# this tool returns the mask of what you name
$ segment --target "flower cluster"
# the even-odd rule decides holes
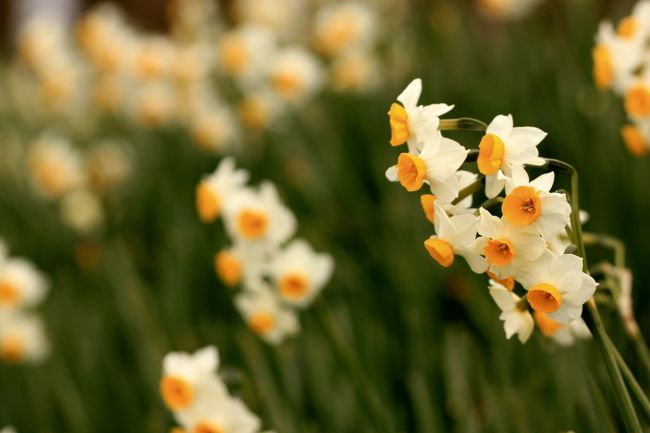
[[[225,384],[217,372],[219,365],[219,353],[213,345],[199,350],[192,354],[177,352],[172,352],[166,355],[163,361],[163,367],[162,378],[160,382],[160,391],[165,404],[173,413],[176,420],[181,427],[172,431],[187,433],[256,433],[260,431],[260,419],[250,411],[241,400],[230,395]]]
[[[85,125],[107,119],[126,118],[142,128],[173,126],[182,127],[199,147],[210,152],[220,153],[237,143],[243,131],[257,131],[275,127],[283,117],[328,87],[345,92],[367,91],[376,87],[380,68],[375,54],[379,41],[375,5],[359,0],[341,2],[323,2],[316,6],[293,0],[236,1],[223,11],[211,0],[174,0],[168,11],[172,31],[168,34],[146,34],[131,25],[116,6],[108,4],[99,5],[80,19],[76,27],[76,44],[72,41],[65,24],[45,17],[38,17],[27,23],[20,32],[18,53],[8,89],[17,111],[24,111],[28,121],[62,119],[73,125]]]
[[[596,38],[596,44],[592,52],[593,64],[593,75],[596,85],[601,89],[610,89],[616,94],[624,99],[624,105],[630,124],[624,125],[621,130],[622,137],[629,151],[636,156],[644,156],[650,149],[650,70],[648,66],[650,59],[650,49],[648,48],[650,40],[650,1],[642,0],[636,4],[631,14],[621,20],[616,27],[609,21],[603,21],[600,25]]]
[[[104,212],[100,195],[120,186],[127,178],[131,168],[128,154],[124,145],[109,140],[100,142],[93,146],[86,154],[82,154],[70,141],[60,136],[45,133],[29,146],[25,159],[30,182],[37,194],[45,200],[58,202],[62,221],[71,228],[83,234],[94,231],[102,224]]]
[[[28,261],[21,258],[9,257],[4,242],[0,239],[0,360],[10,363],[38,363],[46,357],[48,352],[48,345],[42,321],[33,311],[44,299],[48,291],[48,285],[44,276]]]
[[[233,159],[228,157],[221,162],[215,171],[200,182],[196,190],[196,203],[198,214],[203,222],[209,223],[222,216],[226,231],[232,241],[233,245],[220,251],[213,257],[216,273],[225,285],[232,287],[241,286],[243,289],[234,302],[251,329],[267,342],[277,344],[298,331],[297,310],[308,307],[324,287],[330,278],[333,270],[333,261],[329,255],[316,253],[308,243],[301,239],[290,240],[296,232],[296,217],[281,201],[273,184],[264,181],[258,188],[247,186],[249,175],[245,170],[237,169]]]
[[[417,78],[400,94],[388,113],[391,127],[391,146],[407,145],[407,151],[400,154],[396,164],[386,171],[387,179],[400,183],[407,191],[419,191],[426,185],[430,193],[421,195],[421,203],[426,217],[434,226],[436,233],[424,242],[424,246],[434,260],[444,267],[452,266],[456,256],[462,256],[475,273],[487,273],[490,279],[490,294],[502,311],[501,317],[508,338],[517,333],[522,343],[528,339],[534,329],[533,311],[539,328],[546,335],[555,335],[559,341],[569,341],[562,334],[580,335],[584,327],[581,321],[582,306],[593,294],[598,284],[583,269],[583,258],[565,252],[569,242],[567,237],[572,209],[564,193],[552,192],[555,174],[549,171],[530,181],[526,166],[545,167],[545,160],[539,157],[537,146],[547,134],[535,127],[514,127],[512,116],[498,115],[485,129],[485,133],[472,156],[476,158],[476,173],[461,169],[469,160],[470,151],[455,141],[442,135],[441,129],[448,129],[449,120],[441,120],[453,107],[445,104],[419,105],[422,83]],[[485,202],[473,208],[473,193],[484,184]],[[517,282],[523,288],[522,297],[514,292]]]

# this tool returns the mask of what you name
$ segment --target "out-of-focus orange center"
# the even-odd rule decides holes
[[[160,391],[165,404],[172,410],[181,410],[186,408],[194,401],[194,390],[192,386],[183,379],[175,376],[167,375],[162,378],[160,385]]]
[[[207,182],[203,181],[196,187],[196,206],[198,214],[201,220],[206,223],[212,222],[219,216],[221,209],[220,199],[214,190]]]
[[[237,228],[240,235],[244,238],[250,240],[255,240],[261,238],[266,234],[268,227],[268,218],[266,214],[262,212],[250,209],[245,209],[237,216]]]
[[[555,334],[558,330],[562,328],[562,324],[559,323],[549,318],[547,314],[539,311],[534,311],[534,317],[538,327],[544,336],[550,337]]]
[[[232,254],[224,250],[216,254],[214,260],[214,264],[216,272],[220,279],[228,286],[233,287],[237,285],[241,281],[242,271],[242,266],[240,260]]]
[[[453,264],[454,260],[454,252],[452,246],[446,241],[441,239],[432,238],[425,240],[424,245],[426,249],[434,260],[444,267],[449,267]]]
[[[278,285],[282,296],[290,300],[297,300],[304,297],[309,292],[309,282],[307,278],[304,274],[298,272],[294,272],[286,275],[279,279]]]

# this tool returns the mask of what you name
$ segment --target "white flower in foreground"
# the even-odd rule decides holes
[[[226,387],[216,375],[219,362],[219,355],[217,349],[213,346],[209,346],[190,354],[179,352],[172,352],[166,355],[163,361],[163,374],[160,384],[160,391],[163,399],[168,408],[174,411],[186,411],[192,408],[196,403],[206,399],[223,398],[228,395]]]
[[[487,268],[487,261],[472,249],[472,245],[475,241],[476,237],[478,222],[478,217],[472,214],[467,214],[450,217],[445,212],[440,206],[436,206],[435,215],[435,225],[436,235],[432,236],[424,242],[424,246],[434,260],[444,267],[448,267],[452,265],[454,261],[455,255],[460,255],[466,260],[472,270],[477,273],[485,272]]]
[[[323,80],[323,73],[320,65],[318,61],[312,53],[302,48],[292,47],[278,51],[272,60],[269,69],[269,76],[271,87],[276,94],[286,102],[295,103],[300,102],[313,95],[321,87]]]
[[[586,339],[591,338],[591,334],[586,324],[582,318],[578,318],[567,324],[557,322],[550,318],[546,313],[535,311],[534,316],[538,327],[544,336],[551,338],[557,343],[563,346],[569,346],[573,344],[576,339]]]
[[[261,338],[267,342],[274,345],[279,344],[287,338],[296,334],[299,330],[299,324],[295,311],[283,305],[274,293],[271,288],[265,285],[260,285],[237,296],[235,300],[235,304],[250,328]]]
[[[243,402],[235,398],[226,395],[224,396],[203,399],[197,403],[197,405],[188,411],[176,414],[176,417],[180,424],[186,428],[188,432],[199,433],[258,433],[261,425],[259,418],[250,411]]]
[[[249,173],[245,170],[236,168],[235,162],[232,157],[226,157],[220,163],[213,173],[205,177],[198,185],[196,189],[196,206],[198,214],[202,221],[207,223],[215,220],[221,213],[225,202],[242,190],[249,178]]]
[[[547,250],[538,260],[526,266],[518,272],[517,279],[524,287],[528,291],[527,298],[529,304],[534,310],[549,314],[549,318],[561,323],[568,323],[580,317],[583,305],[595,292],[597,285],[593,278],[582,272],[582,258],[571,254],[567,254],[556,256]]]
[[[388,113],[391,129],[391,136],[390,145],[397,146],[407,143],[408,145],[409,153],[416,154],[420,151],[427,135],[433,130],[437,130],[439,125],[439,117],[452,110],[454,107],[446,104],[433,104],[425,106],[417,105],[422,91],[422,82],[419,78],[413,80],[397,98],[402,105],[395,103],[392,104]],[[426,127],[430,122],[434,122],[432,126]]]
[[[503,218],[514,226],[534,226],[545,239],[550,239],[560,231],[564,231],[569,222],[571,207],[565,194],[550,192],[555,176],[553,172],[544,174],[529,183],[528,174],[523,170],[513,172],[513,177],[506,181],[506,196],[502,204]]]
[[[489,271],[493,273],[499,278],[506,278],[514,275],[523,266],[539,258],[545,250],[544,242],[535,229],[529,226],[519,227],[514,226],[506,221],[490,214],[487,210],[480,208],[480,221],[478,227],[478,232],[482,237],[477,240],[475,248],[483,254],[489,263]]]
[[[224,210],[224,215],[226,228],[231,237],[237,241],[264,244],[271,246],[277,246],[289,239],[294,233],[296,229],[296,220],[293,214],[280,200],[275,186],[269,182],[263,182],[257,190],[249,189],[239,191],[230,198]]]
[[[316,253],[308,243],[301,239],[296,239],[275,254],[269,266],[270,275],[277,288],[279,294],[285,302],[300,307],[305,307],[313,301],[323,288],[330,278],[333,271],[334,262],[329,254]]]
[[[0,312],[0,359],[7,362],[16,363],[24,362],[31,363],[37,363],[42,361],[48,354],[49,348],[42,321],[39,318],[21,313],[12,312],[8,313]]]
[[[450,202],[444,202],[433,194],[424,194],[420,196],[420,202],[426,218],[433,224],[435,224],[435,208],[438,204],[449,215],[456,215],[474,212],[474,209],[471,208],[474,195],[470,194],[455,205]],[[477,180],[477,174],[464,170],[460,170],[455,173],[458,179],[458,185],[459,191],[472,184]]]
[[[453,140],[446,138],[435,128],[435,124],[431,122],[424,129],[428,131],[423,148],[419,154],[403,153],[399,155],[397,164],[386,171],[386,177],[392,181],[398,181],[408,191],[417,191],[426,183],[430,185],[431,192],[444,202],[449,202],[456,198],[460,189],[460,180],[456,173],[467,157],[468,150]]]
[[[538,166],[544,164],[544,160],[539,157],[537,146],[545,137],[546,133],[535,127],[513,127],[513,120],[511,115],[497,115],[488,126],[486,132],[479,145],[478,166],[480,172],[486,176],[486,197],[491,198],[496,196],[504,189],[505,179],[512,176],[515,170],[523,170],[524,165],[531,165]]]
[[[40,303],[46,295],[48,290],[48,285],[44,276],[29,262],[23,259],[17,258],[11,258],[0,262],[0,310],[12,310],[28,308],[32,307]]]
[[[510,339],[514,334],[518,334],[518,337],[521,343],[525,343],[531,335],[534,328],[534,321],[526,306],[520,307],[518,304],[521,298],[502,285],[490,279],[489,293],[502,312],[499,318],[504,322],[504,329],[506,334],[506,338]]]

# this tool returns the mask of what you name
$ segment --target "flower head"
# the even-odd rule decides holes
[[[249,178],[248,172],[242,169],[236,169],[234,159],[230,158],[224,158],[212,174],[204,178],[198,185],[196,191],[196,206],[198,214],[202,221],[207,222],[211,222],[221,215],[223,204],[243,189]]]
[[[237,296],[235,303],[248,325],[256,334],[269,343],[275,345],[279,344],[287,338],[297,333],[299,329],[299,325],[295,311],[290,309],[282,304],[271,288],[265,284],[261,284],[254,288]]]
[[[518,334],[518,337],[521,343],[525,343],[529,338],[534,328],[534,321],[526,306],[520,306],[521,298],[514,293],[495,281],[490,280],[489,293],[502,312],[499,318],[504,322],[504,329],[506,334],[506,338],[510,339],[514,334]]]

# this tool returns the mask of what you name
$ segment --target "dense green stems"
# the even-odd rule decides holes
[[[376,432],[381,433],[395,433],[392,427],[392,423],[387,411],[383,409],[383,404],[380,397],[365,373],[360,362],[347,339],[329,311],[318,305],[317,309],[319,318],[321,323],[324,328],[329,339],[342,359],[356,384],[359,388],[365,409],[376,425]]]
[[[470,118],[458,118],[456,119],[440,119],[439,128],[441,131],[448,130],[462,130],[477,131],[482,132],[487,129],[487,125],[481,121],[476,119]]]
[[[650,402],[648,398],[622,357],[618,351],[612,351],[614,352],[620,369],[622,374],[637,402],[643,411],[646,421],[650,423]],[[613,345],[610,339],[607,344]]]

